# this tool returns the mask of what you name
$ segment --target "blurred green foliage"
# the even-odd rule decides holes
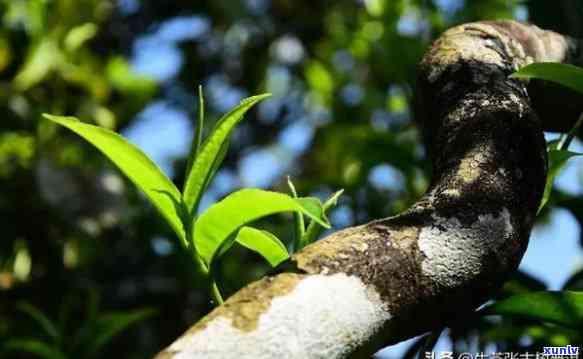
[[[152,310],[146,309],[105,313],[101,313],[98,308],[99,302],[98,294],[94,290],[90,290],[84,304],[84,319],[79,328],[69,328],[69,321],[77,308],[71,301],[64,301],[60,307],[58,321],[54,321],[37,308],[25,302],[18,303],[15,307],[22,317],[28,319],[31,326],[36,330],[36,334],[25,337],[11,336],[2,343],[0,354],[5,355],[13,355],[19,353],[27,353],[37,357],[49,359],[86,358],[97,358],[102,348],[116,336],[133,324],[149,317],[154,314]]]
[[[49,318],[57,318],[68,304],[76,311],[86,299],[80,294],[88,290],[98,292],[103,310],[130,313],[138,308],[154,308],[165,315],[148,317],[114,338],[99,352],[102,357],[149,358],[212,308],[204,280],[191,264],[191,259],[171,243],[172,231],[146,202],[142,195],[125,181],[98,152],[73,135],[56,131],[56,126],[41,118],[40,113],[67,114],[122,133],[142,122],[157,104],[185,114],[194,122],[197,106],[194,87],[201,82],[208,90],[207,118],[216,118],[246,96],[270,91],[274,98],[261,104],[234,133],[225,161],[202,206],[242,186],[259,185],[286,192],[285,174],[291,174],[299,193],[327,199],[336,188],[346,189],[329,218],[336,228],[391,215],[403,210],[422,194],[428,184],[429,162],[412,119],[416,65],[430,41],[450,25],[482,19],[527,18],[544,27],[581,37],[583,33],[583,10],[577,1],[459,0],[349,0],[345,1],[259,0],[142,1],[138,0],[0,0],[0,224],[3,230],[0,245],[0,345],[12,338],[36,338],[39,329],[16,310],[17,303],[28,302]],[[461,323],[452,323],[446,334],[454,341],[456,351],[495,344],[498,351],[531,350],[540,346],[583,343],[580,332],[521,318],[472,317],[468,314]],[[258,255],[235,245],[235,254],[222,259],[216,271],[228,295],[269,270]],[[555,190],[541,218],[558,206],[566,208],[583,224],[583,199]],[[497,296],[545,289],[545,283],[519,272]],[[293,241],[285,217],[254,223],[289,244]],[[187,153],[171,159],[175,174],[185,173]],[[565,285],[572,290],[583,289],[583,276],[580,271]],[[82,328],[84,316],[71,314],[68,328]],[[154,141],[177,144],[179,139],[153,133]],[[154,121],[171,121],[154,111]],[[261,166],[251,165],[256,158],[268,159]],[[181,175],[174,175],[174,183],[185,183]],[[15,354],[10,357],[29,358],[28,353]]]

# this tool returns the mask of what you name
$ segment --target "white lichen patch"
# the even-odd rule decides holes
[[[343,357],[348,351],[369,339],[391,316],[377,292],[373,289],[364,285],[359,278],[340,273],[329,276],[313,275],[301,280],[291,292],[286,295],[273,299],[270,307],[259,319],[257,327],[248,333],[235,328],[229,318],[219,317],[208,323],[205,329],[191,334],[187,334],[178,340],[167,350],[174,353],[173,358],[180,359],[202,358],[209,359],[217,358],[258,359],[268,358],[287,359],[299,358],[306,359],[315,358],[330,359]]]
[[[478,216],[477,220],[470,225],[464,225],[455,217],[445,218],[434,215],[434,224],[421,230],[419,237],[419,249],[425,257],[422,262],[422,273],[430,278],[440,285],[447,287],[454,287],[469,282],[485,270],[485,263],[492,255],[504,262],[503,255],[507,241],[513,232],[509,211],[505,207],[499,214],[486,214]]]

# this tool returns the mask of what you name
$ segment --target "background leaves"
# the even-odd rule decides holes
[[[575,329],[583,329],[583,292],[561,291],[563,292],[534,292],[518,295],[502,300],[498,301],[482,310],[482,314],[489,314],[511,316],[515,316],[552,323]]]

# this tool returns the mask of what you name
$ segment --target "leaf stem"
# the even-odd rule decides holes
[[[194,228],[195,218],[191,219],[186,208],[186,205],[183,204],[183,215],[182,219],[186,233],[186,243],[180,242],[183,244],[183,248],[188,251],[191,255],[193,262],[197,265],[197,269],[202,272],[205,277],[208,277],[209,271],[206,265],[197,251],[193,236]]]
[[[189,251],[191,253],[193,261],[196,263],[198,268],[203,274],[210,283],[209,290],[212,298],[214,302],[218,305],[222,305],[224,301],[221,294],[215,279],[208,266],[204,262],[196,250],[194,242],[190,239],[189,238],[189,243],[191,247]],[[192,238],[192,235],[190,234],[190,238]],[[191,231],[188,233],[192,233]]]
[[[218,306],[223,305],[224,301],[221,294],[217,284],[214,278],[212,276],[208,279],[210,279],[210,289],[213,300],[216,304]]]
[[[218,305],[222,305],[224,301],[221,294],[213,274],[210,269],[205,263],[201,257],[196,249],[192,234],[193,233],[192,224],[188,229],[187,235],[189,248],[187,249],[191,254],[193,260],[197,265],[198,269],[202,272],[203,276],[209,281],[209,290],[212,298],[214,302]]]

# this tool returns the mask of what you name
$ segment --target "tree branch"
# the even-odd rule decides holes
[[[577,62],[582,59],[577,42],[552,32],[511,21],[467,23],[448,30],[431,47],[420,64],[417,94],[417,120],[423,129],[425,143],[432,156],[434,172],[428,192],[411,208],[400,215],[337,232],[294,255],[285,272],[264,278],[242,289],[200,321],[156,358],[340,358],[356,353],[371,353],[382,345],[399,341],[443,325],[456,313],[474,308],[485,301],[517,267],[525,250],[544,186],[546,171],[546,154],[541,122],[536,114],[525,83],[507,77],[521,66],[540,61]]]

